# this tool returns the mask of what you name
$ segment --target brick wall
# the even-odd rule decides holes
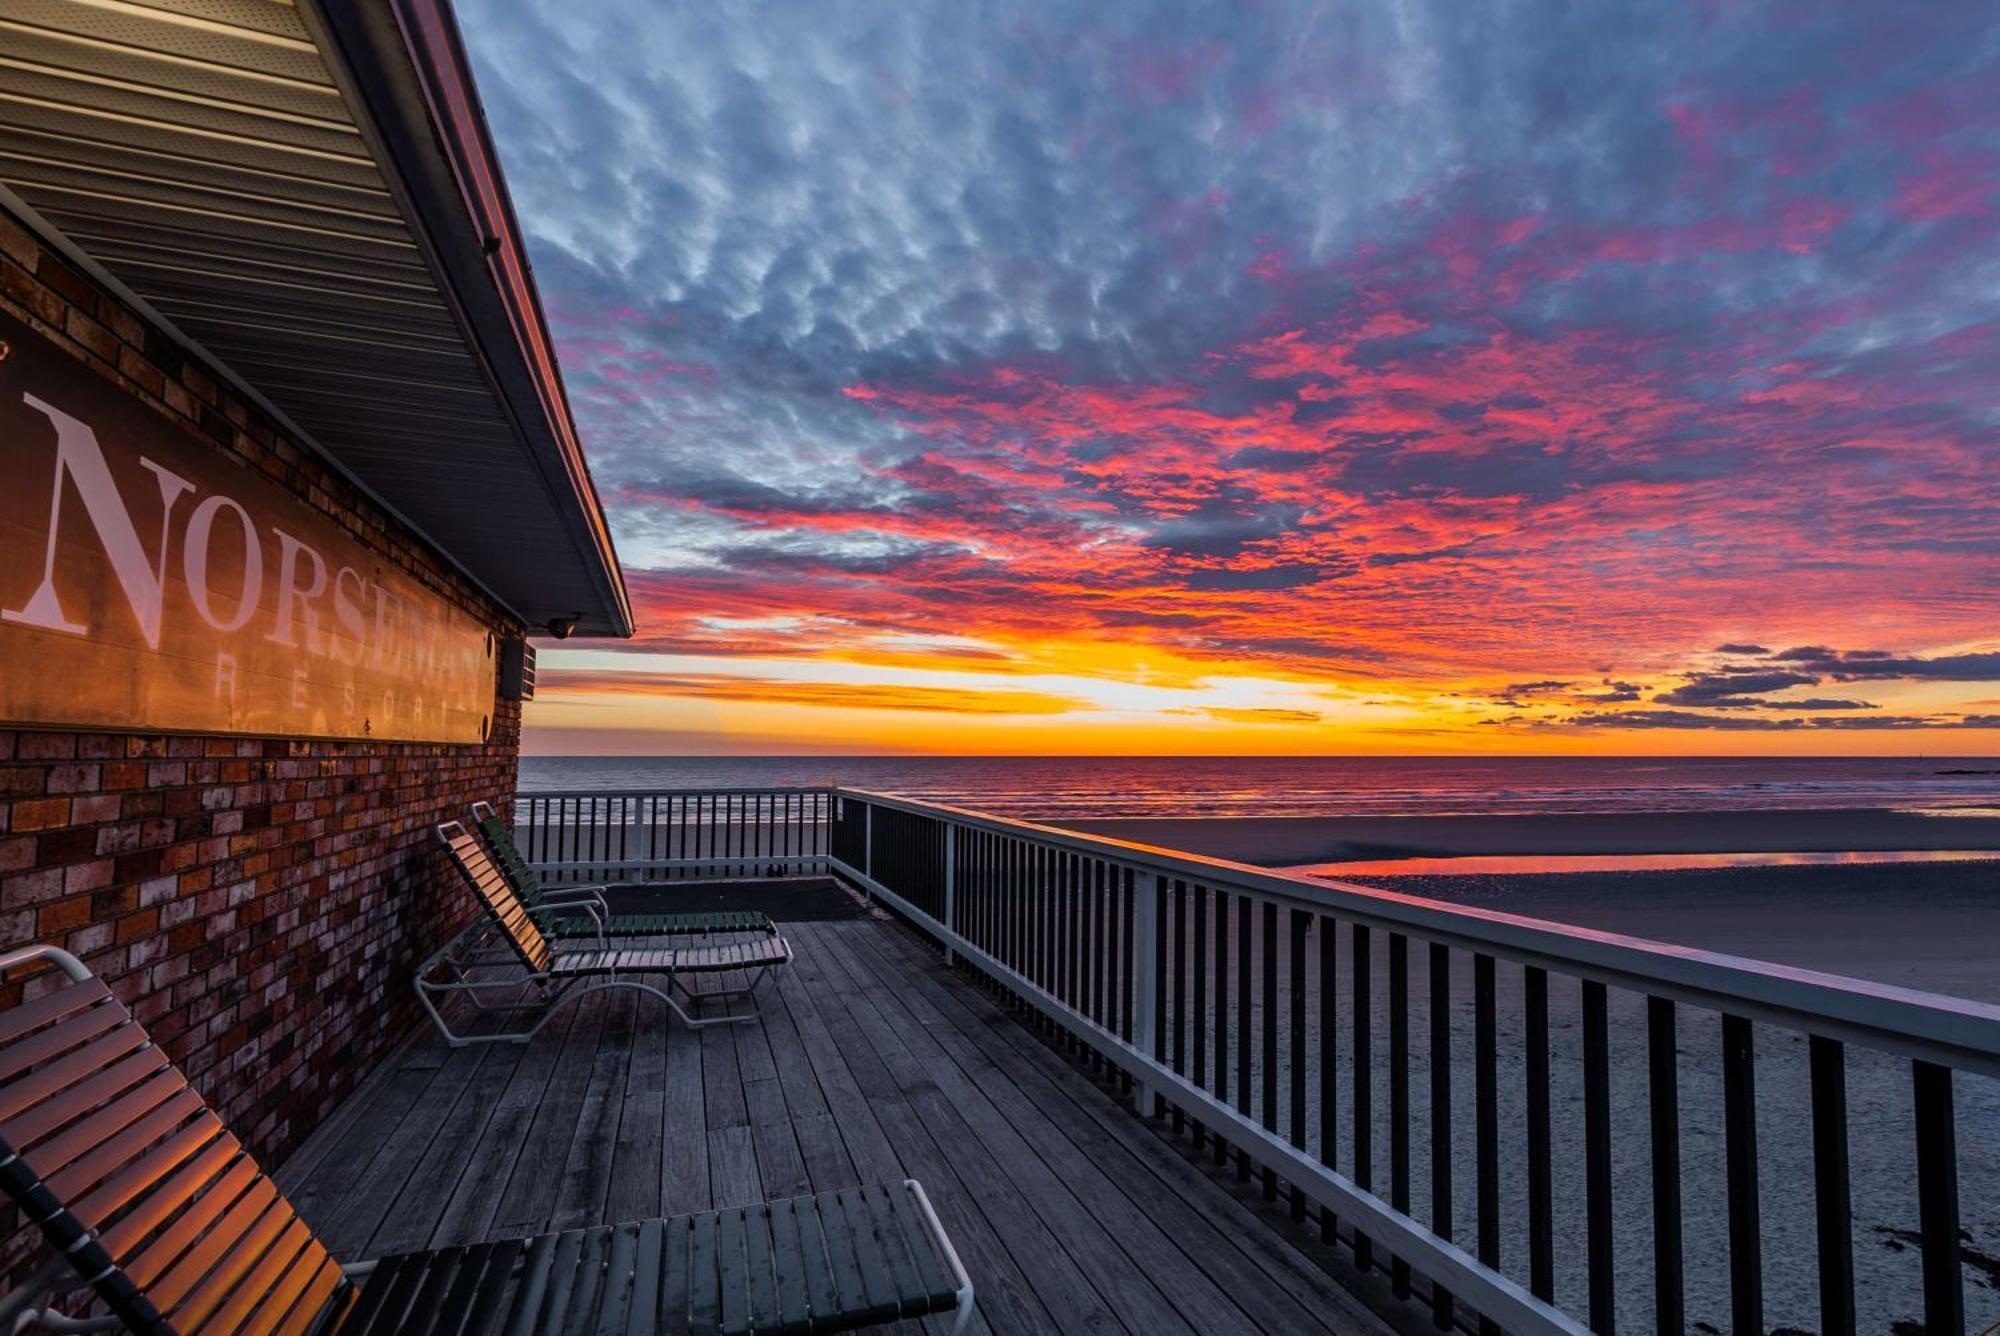
[[[249,1147],[273,1166],[289,1153],[419,1020],[410,978],[415,965],[473,912],[472,900],[451,880],[430,827],[480,799],[512,799],[518,753],[519,706],[497,700],[494,728],[483,746],[0,730],[0,950],[36,941],[64,945],[108,980]],[[296,445],[201,366],[0,211],[0,304],[170,420],[275,479],[409,573],[509,635],[523,628],[313,455]],[[0,1218],[0,1271],[15,1272],[36,1243]],[[21,983],[0,987],[0,1008],[18,1001]]]

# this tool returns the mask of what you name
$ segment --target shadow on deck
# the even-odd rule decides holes
[[[1001,1332],[1380,1332],[1388,1328],[1326,1269],[1341,1264],[1305,1232],[1197,1166],[904,926],[828,882],[731,887],[728,904],[767,909],[797,950],[796,962],[763,997],[757,1022],[689,1031],[647,996],[616,992],[583,999],[529,1044],[450,1050],[428,1029],[388,1061],[279,1174],[302,1213],[344,1260],[718,1207],[907,1176],[923,1181],[978,1288],[979,1329]],[[689,886],[655,894],[716,900],[718,891]]]

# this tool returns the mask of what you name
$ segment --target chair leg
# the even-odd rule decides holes
[[[472,1041],[453,1032],[432,998],[432,987],[420,978],[417,982],[417,992],[420,1003],[428,1014],[450,1048],[456,1049],[465,1047]]]
[[[906,1187],[913,1197],[936,1243],[943,1253],[948,1268],[958,1283],[956,1312],[953,1324],[953,1336],[960,1336],[969,1324],[976,1309],[976,1292],[972,1281],[922,1185],[914,1180],[906,1180]]]
[[[678,988],[688,997],[689,1007],[684,1007],[670,992],[648,989],[663,998],[688,1027],[697,1029],[715,1025],[748,1023],[756,1019],[755,1013],[704,1017],[698,1014],[703,998],[679,982],[678,976],[670,976],[669,988]],[[707,996],[717,998],[736,997],[736,991],[724,994],[712,994]]]
[[[465,971],[453,967],[453,983],[433,983],[420,976],[416,982],[420,1002],[449,1046],[456,1049],[483,1043],[506,1043],[527,1044],[570,996],[570,984],[562,983],[552,987],[546,979],[530,980],[539,996],[537,1001],[516,1003],[485,1003],[480,996],[481,992],[499,988],[518,989],[519,983],[495,982],[481,984],[468,982]],[[451,1028],[433,997],[462,992],[478,1012],[484,1014],[538,1011],[543,1014],[526,1030],[483,1035],[460,1034]]]
[[[702,1017],[683,1007],[670,991],[674,984],[674,977],[669,975],[669,987],[665,989],[633,979],[615,978],[591,985],[573,996],[579,997],[591,993],[620,988],[646,993],[659,998],[690,1028],[698,1029],[716,1025],[746,1023],[755,1019],[754,1015]]]
[[[647,993],[660,999],[691,1029],[755,1021],[755,1014],[704,1016],[699,1013],[704,1000],[721,1000],[755,993],[771,971],[763,966],[748,985],[722,993],[701,995],[688,988],[678,975],[669,974],[665,988],[633,979],[613,977],[576,989],[572,980],[553,982],[545,976],[525,980],[539,996],[537,1001],[514,1003],[487,1003],[481,997],[482,991],[519,988],[519,982],[474,983],[455,961],[438,962],[449,971],[448,981],[437,982],[420,973],[416,981],[419,1001],[449,1047],[456,1049],[484,1043],[529,1043],[563,1006],[586,995],[611,989],[626,989]],[[452,1029],[438,1003],[450,993],[463,993],[480,1013],[536,1011],[541,1013],[527,1029],[482,1035],[464,1034]],[[673,994],[676,988],[686,996],[687,1006]]]
[[[675,985],[693,1003],[731,999],[754,994],[765,970],[761,968],[750,972],[752,980],[746,984],[706,989],[698,991],[679,981],[679,976],[675,976]]]
[[[747,970],[748,982],[738,986],[698,992],[687,985],[678,974],[670,976],[672,986],[678,988],[688,999],[691,1006],[699,1007],[703,1002],[746,997],[755,997],[780,966],[776,964],[768,964],[753,967]],[[791,963],[787,960],[781,964]]]

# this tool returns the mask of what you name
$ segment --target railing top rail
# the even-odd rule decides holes
[[[744,796],[778,794],[797,795],[829,795],[837,791],[833,785],[777,785],[721,787],[709,786],[680,788],[596,789],[517,789],[516,799],[591,799],[706,796]]]
[[[836,787],[836,794],[1115,861],[1143,871],[1249,891],[1278,902],[1577,976],[1832,1037],[1852,1039],[1867,1046],[2000,1076],[2000,1006],[1816,971],[1346,883],[1312,879],[1226,860],[891,795]]]

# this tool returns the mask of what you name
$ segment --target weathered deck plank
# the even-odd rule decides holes
[[[709,1174],[703,1088],[706,1076],[701,1035],[682,1027],[662,1025],[667,1031],[667,1067],[661,1147],[662,1215],[676,1215],[709,1208]]]
[[[374,1233],[356,1253],[360,1256],[385,1256],[430,1246],[435,1232],[450,1228],[454,1218],[451,1208],[468,1171],[471,1150],[480,1145],[484,1133],[514,1077],[516,1068],[508,1056],[490,1052],[482,1053],[482,1063],[457,1106],[443,1119],[396,1200],[384,1211],[377,1202],[379,1220]]]
[[[559,1229],[582,1228],[602,1222],[614,1172],[614,1159],[621,1151],[618,1134],[628,1072],[634,1056],[636,996],[627,992],[606,995],[603,1032],[585,1089],[556,1198],[552,1224]]]
[[[1046,1116],[1021,1099],[1004,1108],[1005,1092],[988,1090],[993,1064],[979,1070],[977,1046],[932,1033],[925,1016],[906,1006],[893,988],[869,987],[868,995],[884,1008],[894,1008],[908,1020],[891,1026],[938,1081],[940,1099],[960,1111],[987,1147],[1009,1167],[1065,1249],[1128,1321],[1149,1331],[1212,1330],[1241,1320],[1248,1308],[1265,1306],[1262,1295],[1247,1296],[1240,1304],[1193,1265],[1159,1223],[1159,1200],[1138,1204],[1059,1134],[1031,1140],[1022,1130],[1044,1128]],[[830,955],[866,950],[855,942],[827,940],[816,944]],[[1292,1307],[1272,1329],[1286,1329],[1308,1320],[1304,1312]],[[968,1072],[957,1061],[969,1054]],[[855,961],[856,974],[871,966]]]
[[[568,1052],[567,1041],[573,1033],[587,1033],[577,1025],[583,1013],[581,1007],[554,1019],[536,1043],[528,1045],[515,1056],[514,1075],[505,1088],[478,1140],[469,1147],[463,1170],[439,1217],[429,1242],[432,1247],[488,1240],[507,1184],[527,1156],[525,1142],[546,1097],[558,1088],[557,1073],[565,1069],[564,1057],[573,1064],[579,1056]],[[320,1170],[338,1172],[337,1160]]]
[[[364,1172],[355,1177],[337,1212],[321,1232],[330,1247],[353,1249],[363,1246],[372,1236],[383,1213],[379,1201],[385,1194],[396,1198],[432,1145],[417,1135],[384,1137]],[[402,1113],[400,1126],[436,1128],[449,1121],[486,1055],[478,1050],[459,1050],[429,1073],[430,1079]]]
[[[452,1053],[427,1035],[411,1045],[284,1172],[304,1212],[344,1258],[699,1209],[907,1176],[923,1180],[980,1290],[979,1332],[1380,1332],[1386,1328],[1251,1205],[1237,1198],[1125,1111],[898,923],[865,918],[785,925],[798,963],[762,992],[756,1023],[688,1031],[651,997],[615,993],[584,999],[529,1044]],[[908,1332],[950,1330],[936,1320]]]
[[[974,1281],[983,1314],[997,1332],[1056,1332],[1062,1330],[957,1173],[950,1157],[941,1157],[906,1108],[886,1068],[868,1044],[856,1042],[845,1014],[850,1000],[833,991],[837,985],[819,958],[804,952],[794,970],[787,996],[832,1107],[854,1150],[855,1166],[864,1180],[877,1181],[913,1176],[925,1183],[945,1227]]]
[[[1141,1268],[1090,1265],[1103,1259],[1090,1254],[1118,1248],[1095,1219],[1078,1219],[1086,1208],[1047,1176],[1039,1145],[1030,1145],[993,1110],[970,1101],[963,1109],[944,1098],[937,1083],[941,1065],[922,1061],[904,1041],[904,1035],[879,1011],[882,986],[875,974],[849,960],[834,934],[812,936],[815,958],[826,961],[829,972],[845,971],[836,987],[845,987],[857,1028],[900,1082],[912,1123],[942,1149],[959,1145],[956,1166],[1024,1274],[1035,1274],[1038,1286],[1062,1330],[1105,1330],[1117,1315],[1136,1330],[1190,1332],[1189,1324],[1163,1301],[1151,1279]]]
[[[618,1221],[653,1218],[666,1213],[663,1209],[663,1161],[667,1138],[672,1129],[667,1122],[666,1097],[670,1067],[670,1036],[683,1031],[657,1023],[656,1008],[651,998],[631,998],[635,1021],[630,1062],[618,1111],[615,1164],[603,1218]]]
[[[902,987],[894,993],[935,1034],[979,1049],[979,1056],[963,1061],[963,1071],[978,1080],[1018,1127],[1045,1124],[1060,1131],[1104,1187],[1113,1185],[1154,1221],[1171,1224],[1171,1236],[1187,1256],[1178,1266],[1200,1270],[1269,1330],[1293,1330],[1302,1309],[1338,1329],[1366,1330],[1375,1319],[1323,1269],[1278,1234],[1252,1208],[1209,1181],[1202,1170],[1074,1075],[1026,1029],[1011,1022],[991,999],[963,984],[905,933],[851,938],[858,948],[877,952]],[[1107,1213],[1106,1199],[1093,1192],[1089,1198],[1096,1210]],[[1179,1203],[1158,1201],[1161,1190]]]

